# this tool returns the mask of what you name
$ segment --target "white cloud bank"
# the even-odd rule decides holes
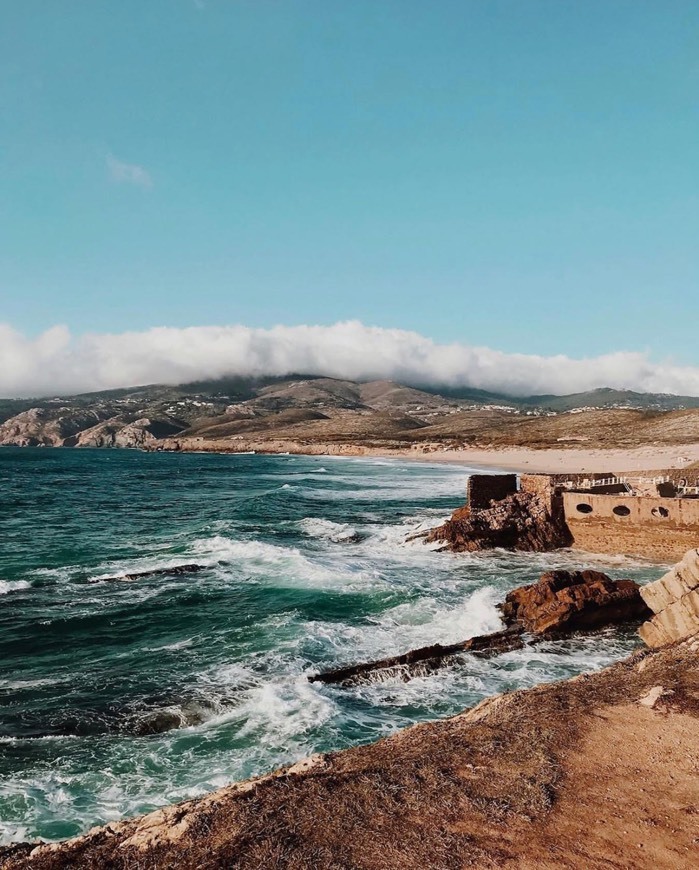
[[[56,326],[31,339],[6,324],[0,324],[0,397],[55,395],[156,383],[174,384],[229,375],[283,375],[291,373],[316,374],[355,380],[390,378],[401,382],[471,387],[514,394],[579,392],[602,386],[652,392],[699,395],[699,368],[651,361],[644,354],[622,352],[584,359],[504,353],[487,348],[458,344],[438,344],[416,332],[370,327],[355,321],[326,326],[279,326],[269,329],[254,329],[243,326],[172,328],[162,327],[119,334],[90,334],[74,338],[65,326]]]

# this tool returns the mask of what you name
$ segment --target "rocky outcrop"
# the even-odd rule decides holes
[[[12,417],[0,425],[0,445],[13,446],[61,446],[82,431],[99,423],[108,413],[108,411],[63,409],[31,408]]]
[[[413,650],[400,655],[370,662],[340,668],[309,676],[309,681],[348,686],[371,681],[379,681],[396,677],[405,681],[417,676],[424,676],[454,661],[454,657],[465,652],[469,652],[477,655],[491,655],[523,647],[522,630],[515,628],[486,635],[474,637],[462,642],[448,645],[437,644]]]
[[[459,509],[444,525],[431,531],[426,537],[427,542],[442,542],[445,548],[456,552],[486,550],[497,548],[522,551],[543,552],[569,546],[573,540],[562,515],[552,508],[549,501],[537,493],[522,490],[493,503],[487,508],[474,509],[467,507]]]
[[[115,416],[113,406],[103,405],[94,409],[56,408],[32,408],[7,419],[0,427],[0,445],[13,446],[146,447],[153,444],[158,440],[176,434],[184,429],[185,424],[166,415],[161,418],[141,417],[134,419],[135,415]]]
[[[659,647],[672,642],[699,634],[699,549],[692,549],[687,552],[679,563],[658,580],[641,588],[641,595],[648,606],[655,615],[641,626],[639,633],[646,644],[651,647]]]
[[[160,439],[174,435],[183,429],[183,425],[170,420],[155,420],[145,417],[128,422],[118,418],[109,419],[81,432],[76,438],[71,446],[84,447],[99,447],[142,448],[152,446]]]
[[[616,870],[693,870],[697,865],[696,819],[699,812],[696,765],[699,748],[699,674],[697,652],[687,643],[656,651],[645,650],[603,671],[490,698],[458,716],[408,728],[370,745],[311,757],[262,778],[231,785],[205,796],[133,819],[114,822],[59,844],[22,843],[0,851],[1,870],[252,870],[256,868],[356,868],[362,870],[454,870],[463,867]]]
[[[524,647],[524,634],[530,635],[529,642],[539,639],[565,636],[577,631],[588,631],[611,625],[640,621],[651,614],[640,594],[640,588],[632,579],[613,580],[603,573],[589,570],[573,571],[558,570],[544,573],[537,583],[519,587],[509,593],[500,607],[506,626],[505,630],[448,645],[437,644],[409,651],[397,656],[335,669],[310,676],[309,681],[345,685],[396,678],[406,681],[417,676],[422,676],[454,663],[463,652],[478,655],[493,655]]]
[[[575,631],[596,629],[604,626],[630,622],[645,618],[651,613],[642,598],[640,586],[630,579],[613,580],[604,573],[592,570],[576,571],[557,570],[544,573],[537,583],[517,588],[508,594],[501,608],[507,626],[520,626],[524,630],[536,635],[559,636]]]

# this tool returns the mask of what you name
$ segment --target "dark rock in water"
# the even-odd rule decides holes
[[[200,699],[144,712],[134,717],[130,717],[122,727],[122,731],[135,736],[145,736],[158,734],[173,730],[194,726],[206,722],[222,710],[221,706],[204,699]]]
[[[624,579],[615,581],[603,573],[589,570],[573,571],[558,570],[545,573],[537,583],[517,588],[508,594],[500,608],[507,626],[505,630],[445,646],[438,644],[410,651],[402,655],[325,672],[308,677],[310,681],[346,685],[397,677],[404,681],[433,672],[453,661],[455,656],[465,652],[480,655],[493,655],[524,647],[524,633],[529,634],[531,643],[545,638],[565,636],[575,631],[596,629],[609,625],[644,620],[650,612],[640,595],[640,587],[633,581]]]
[[[487,635],[474,637],[465,641],[445,646],[437,644],[410,651],[404,654],[375,661],[346,667],[309,676],[308,681],[348,685],[396,676],[406,681],[415,676],[421,676],[432,672],[443,666],[456,655],[466,652],[483,655],[494,654],[523,647],[522,629],[518,626]]]
[[[559,636],[573,631],[594,629],[609,625],[645,619],[650,612],[640,594],[640,587],[632,580],[624,579],[615,581],[603,573],[591,570],[579,571],[558,570],[544,573],[537,583],[515,589],[507,595],[504,603],[500,606],[506,623],[510,626],[519,626],[524,630],[536,635]]]
[[[474,509],[467,507],[458,509],[449,521],[442,526],[431,531],[426,537],[427,542],[443,542],[446,549],[457,551],[475,551],[501,548],[513,550],[543,552],[569,546],[572,542],[572,537],[561,513],[552,508],[549,502],[537,493],[522,490],[493,503],[490,507]]]
[[[206,569],[207,566],[196,564],[186,564],[182,565],[155,569],[139,572],[130,573],[104,578],[91,578],[90,583],[105,582],[130,581],[158,576],[176,576],[186,574],[195,573]]]

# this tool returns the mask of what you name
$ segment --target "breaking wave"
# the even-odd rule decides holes
[[[497,604],[508,590],[554,567],[594,567],[642,580],[656,571],[637,561],[570,554],[445,554],[410,536],[440,523],[463,498],[466,470],[392,460],[296,457],[164,455],[125,451],[31,451],[0,453],[0,463],[8,463],[8,486],[23,494],[17,519],[17,548],[0,552],[0,594],[9,596],[0,612],[0,695],[13,701],[0,710],[0,840],[69,837],[98,824],[197,796],[232,781],[258,775],[308,755],[374,740],[404,726],[459,712],[490,694],[578,673],[621,657],[634,641],[618,631],[605,635],[603,642],[546,643],[489,659],[466,656],[444,670],[403,683],[399,678],[348,688],[309,683],[306,675],[328,668],[380,658],[430,644],[456,642],[500,627]],[[187,565],[203,565],[205,570],[174,576],[159,574],[128,583],[87,581]],[[56,529],[63,531],[62,547],[56,548]]]
[[[31,584],[29,581],[10,581],[0,580],[0,595],[4,595],[13,592],[23,590],[30,588]]]

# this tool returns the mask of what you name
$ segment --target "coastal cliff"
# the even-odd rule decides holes
[[[371,870],[455,870],[468,866],[483,868],[622,868],[634,870],[688,870],[695,867],[699,850],[699,639],[689,640],[655,651],[642,651],[607,669],[562,682],[494,697],[451,719],[414,726],[374,744],[309,759],[265,777],[228,787],[204,797],[128,821],[114,823],[62,844],[42,845],[22,844],[0,852],[1,870],[128,870],[213,870],[217,868],[365,868]]]

